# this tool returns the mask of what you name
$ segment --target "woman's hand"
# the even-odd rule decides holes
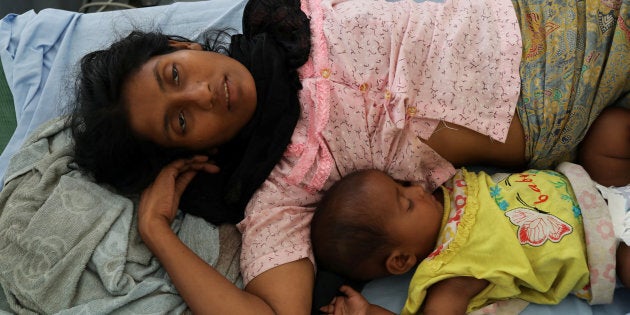
[[[272,308],[261,298],[242,290],[231,282],[183,243],[169,226],[176,214],[181,195],[196,173],[200,171],[215,173],[219,171],[218,167],[207,161],[207,156],[197,156],[190,159],[177,160],[164,167],[151,185],[144,190],[141,196],[138,212],[138,228],[144,243],[159,261],[170,277],[173,283],[189,308],[196,314],[274,314]]]
[[[177,212],[180,198],[186,187],[194,177],[198,171],[203,171],[211,173],[217,173],[220,169],[215,165],[209,162],[207,156],[196,156],[189,159],[182,159],[174,161],[163,168],[151,185],[145,189],[141,195],[138,211],[138,221],[140,233],[143,239],[151,232],[151,227],[155,224],[163,224],[170,225]]]

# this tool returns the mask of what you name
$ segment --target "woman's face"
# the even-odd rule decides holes
[[[167,54],[153,57],[142,66],[139,71],[131,75],[125,84],[123,91],[123,98],[127,108],[131,126],[138,136],[164,147],[177,147],[195,150],[208,150],[231,140],[252,117],[256,107],[256,92],[254,80],[249,71],[240,63],[232,58],[213,52],[203,51],[197,43],[171,43],[183,49]]]

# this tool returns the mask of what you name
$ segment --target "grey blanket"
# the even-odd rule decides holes
[[[74,167],[71,141],[68,130],[64,129],[63,117],[45,125],[29,139],[13,158],[6,172],[4,187],[0,194],[0,282],[12,310],[18,313],[104,314],[123,313],[179,314],[186,311],[186,306],[157,260],[143,244],[137,232],[135,202],[97,184]],[[179,214],[172,226],[181,239],[198,254],[236,284],[241,286],[239,268],[240,236],[233,226],[216,227],[198,218]],[[208,290],[212,290],[212,284],[208,284]]]

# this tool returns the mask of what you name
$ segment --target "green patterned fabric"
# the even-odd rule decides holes
[[[614,104],[626,107],[630,106],[630,18],[630,0],[556,0],[513,0],[523,35],[523,57],[520,68],[522,88],[517,110],[526,134],[526,156],[532,168],[550,168],[562,161],[569,161],[574,159],[578,142],[582,140],[593,121],[605,107]]]
[[[0,63],[0,132],[0,152],[2,152],[12,135],[16,127],[16,118],[12,95],[7,82],[1,62]]]

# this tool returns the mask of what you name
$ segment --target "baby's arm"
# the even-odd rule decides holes
[[[423,308],[423,314],[429,315],[432,314],[465,314],[469,303],[471,299],[487,287],[489,281],[470,277],[455,277],[440,281],[429,287]]]

